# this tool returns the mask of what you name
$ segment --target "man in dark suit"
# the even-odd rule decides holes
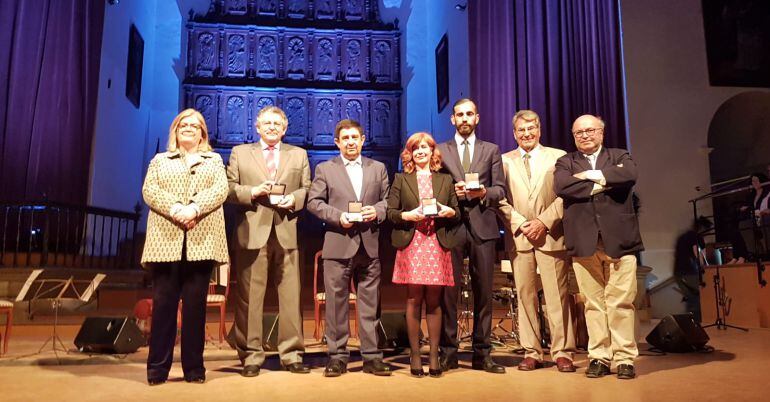
[[[451,121],[457,130],[452,139],[437,146],[443,156],[442,171],[450,174],[453,178],[461,212],[462,222],[456,229],[457,246],[452,251],[455,286],[445,288],[443,304],[443,328],[441,340],[441,364],[444,371],[458,367],[457,352],[459,344],[458,337],[457,304],[464,257],[469,256],[469,270],[473,294],[474,322],[472,339],[473,353],[472,368],[498,374],[505,373],[505,367],[494,362],[489,355],[491,347],[493,272],[496,258],[495,243],[500,236],[495,209],[498,203],[505,195],[505,180],[500,151],[497,145],[477,138],[474,131],[480,119],[475,104],[471,99],[461,99],[454,104]],[[466,173],[478,174],[479,188],[470,189],[465,180]]]
[[[572,129],[578,151],[570,153],[558,159],[555,166],[554,183],[556,194],[563,199],[565,240],[567,250],[573,257],[573,267],[580,291],[586,297],[585,314],[589,338],[588,350],[590,363],[585,375],[590,378],[602,377],[610,373],[610,364],[617,364],[617,378],[630,379],[635,377],[634,360],[638,354],[634,331],[635,323],[634,301],[637,289],[636,276],[637,261],[635,254],[643,249],[633,198],[633,187],[637,178],[637,169],[627,150],[602,147],[605,122],[593,115],[582,115],[574,123]]]
[[[391,375],[390,367],[382,361],[382,351],[378,349],[376,329],[378,325],[377,311],[381,269],[378,257],[379,224],[386,219],[386,201],[389,185],[385,164],[362,156],[361,151],[366,138],[358,121],[342,120],[336,125],[334,142],[340,150],[341,155],[318,165],[309,194],[308,210],[326,224],[326,231],[322,253],[324,268],[324,280],[326,299],[326,328],[325,333],[330,359],[324,371],[325,377],[336,377],[346,372],[349,353],[347,346],[349,335],[349,298],[351,275],[357,275],[357,308],[364,372],[384,376]],[[361,207],[359,212],[349,211],[351,201]]]

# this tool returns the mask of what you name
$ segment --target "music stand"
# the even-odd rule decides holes
[[[493,298],[503,304],[508,306],[505,316],[501,317],[497,323],[492,329],[492,336],[500,343],[505,345],[509,340],[518,344],[520,343],[518,331],[517,312],[517,295],[514,283],[512,266],[510,260],[501,260],[501,271],[506,274],[509,288],[501,288],[494,292]],[[503,326],[504,322],[510,318],[511,322],[510,331]]]
[[[459,293],[459,298],[458,305],[462,305],[463,310],[459,312],[457,321],[458,325],[457,339],[458,343],[463,341],[472,339],[472,330],[471,323],[473,316],[473,310],[471,304],[473,290],[472,290],[469,269],[469,259],[464,257],[463,264],[463,269],[461,277],[461,283],[454,285],[460,286]]]
[[[725,291],[725,285],[721,277],[719,264],[715,265],[715,272],[713,278],[716,304],[716,308],[715,312],[716,316],[714,323],[702,327],[704,328],[715,327],[718,329],[725,330],[731,328],[748,332],[747,328],[740,327],[732,325],[726,323],[726,317],[729,313],[731,303],[731,299],[727,295]],[[698,263],[700,266],[702,260],[705,266],[710,265],[707,260],[703,249],[699,247],[699,251],[702,257],[698,259]]]
[[[27,279],[21,291],[17,297],[16,301],[28,301],[31,305],[37,301],[46,301],[50,303],[54,311],[54,323],[51,336],[49,336],[37,352],[29,355],[19,356],[26,357],[42,354],[50,341],[51,349],[59,362],[58,352],[70,353],[57,333],[59,310],[65,300],[79,300],[84,303],[89,302],[96,289],[106,276],[105,274],[96,274],[92,281],[76,280],[71,276],[66,279],[37,279],[45,270],[39,269],[33,271]],[[88,284],[81,294],[76,284]],[[34,287],[35,291],[29,291]],[[27,299],[28,294],[32,296]]]

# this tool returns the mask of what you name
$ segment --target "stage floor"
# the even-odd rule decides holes
[[[328,401],[431,400],[454,401],[573,400],[579,401],[712,400],[762,401],[767,391],[767,377],[770,366],[770,329],[753,329],[748,332],[708,330],[715,352],[705,353],[655,355],[647,350],[647,344],[639,345],[643,355],[637,361],[637,379],[629,381],[618,380],[613,376],[597,379],[586,379],[583,374],[587,364],[585,353],[576,356],[578,373],[558,373],[554,367],[520,373],[515,367],[522,357],[507,350],[496,350],[493,354],[498,362],[509,367],[503,376],[470,370],[470,353],[461,354],[461,369],[451,371],[440,378],[413,378],[408,373],[408,355],[392,355],[385,359],[398,368],[392,377],[377,377],[362,373],[360,359],[354,355],[348,374],[333,379],[321,377],[326,358],[322,347],[309,338],[306,362],[314,367],[310,375],[298,375],[280,371],[277,357],[270,357],[257,378],[241,378],[235,351],[211,342],[206,347],[207,382],[201,385],[184,383],[177,351],[170,382],[151,388],[145,382],[146,347],[123,358],[60,353],[61,366],[51,351],[36,357],[20,357],[37,351],[50,333],[50,327],[24,325],[14,327],[9,355],[0,359],[0,393],[3,401],[54,400],[60,401],[153,400],[243,400]],[[73,347],[72,342],[78,329],[77,325],[61,326],[60,334],[67,347]],[[654,323],[645,323],[639,332],[647,334]]]

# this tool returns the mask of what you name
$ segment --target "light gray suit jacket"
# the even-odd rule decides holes
[[[326,223],[326,231],[322,254],[324,259],[345,259],[354,257],[362,242],[368,255],[373,258],[378,258],[378,248],[379,224],[386,219],[386,201],[389,189],[389,182],[385,164],[362,156],[363,177],[360,201],[356,197],[355,192],[342,159],[339,156],[316,166],[314,178],[308,196],[308,211]],[[346,229],[341,227],[340,220],[342,213],[348,211],[348,204],[352,201],[359,201],[365,206],[374,206],[377,213],[376,220],[366,223],[355,223],[352,228]]]
[[[236,220],[236,237],[240,247],[251,250],[259,249],[265,246],[273,229],[279,242],[284,249],[297,249],[297,212],[304,208],[308,189],[310,185],[310,171],[307,153],[304,149],[284,143],[280,144],[279,163],[275,182],[286,185],[286,194],[293,194],[295,201],[293,209],[289,211],[271,206],[266,195],[252,201],[251,188],[268,180],[268,171],[262,151],[258,143],[239,145],[233,148],[227,169],[229,188],[228,201],[241,207]]]

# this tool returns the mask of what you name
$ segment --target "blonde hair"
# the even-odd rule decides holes
[[[177,129],[182,119],[189,117],[194,117],[199,121],[201,132],[201,140],[197,148],[197,152],[205,152],[212,151],[212,147],[209,143],[209,138],[207,126],[204,117],[196,110],[191,107],[180,112],[173,120],[170,127],[167,147],[167,151],[172,152],[178,151],[183,152],[178,145],[177,140]]]
[[[284,111],[279,107],[270,105],[263,108],[258,112],[256,122],[255,120],[254,124],[258,129],[259,122],[262,118],[262,117],[268,113],[273,113],[278,115],[282,118],[284,127],[288,127],[288,120],[286,115]]]
[[[423,140],[431,148],[432,154],[429,165],[429,169],[432,171],[439,171],[441,167],[442,157],[440,151],[436,147],[436,142],[430,134],[426,132],[418,132],[411,135],[406,142],[405,147],[401,154],[401,156],[403,171],[408,174],[415,171],[415,165],[413,159],[413,152]]]
[[[515,129],[515,127],[517,120],[522,120],[526,122],[530,122],[534,121],[537,127],[540,127],[540,121],[539,117],[537,113],[531,110],[520,110],[513,116],[512,121],[513,128]]]

